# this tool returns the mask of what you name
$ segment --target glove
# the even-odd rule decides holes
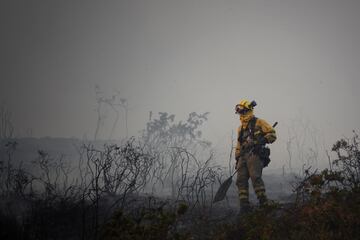
[[[235,155],[235,171],[237,168],[237,166],[241,156],[239,155]]]

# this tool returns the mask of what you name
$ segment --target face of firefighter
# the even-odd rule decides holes
[[[242,126],[246,128],[246,127],[248,123],[251,119],[253,116],[253,110],[245,109],[248,110],[243,113],[240,113],[240,118],[241,124],[244,125]]]
[[[242,106],[239,105],[239,104],[235,106],[235,113],[237,114],[244,115],[250,111],[252,110],[245,108]]]
[[[246,128],[247,125],[250,120],[253,116],[253,110],[245,107],[243,105],[237,104],[235,107],[235,113],[240,115],[240,119],[242,126]]]

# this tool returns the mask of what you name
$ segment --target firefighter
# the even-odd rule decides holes
[[[264,146],[265,144],[272,143],[276,140],[276,134],[274,128],[268,124],[265,120],[261,119],[255,117],[253,111],[256,105],[255,101],[242,100],[240,103],[235,106],[236,113],[240,115],[240,119],[241,125],[238,129],[238,134],[237,145],[235,151],[235,155],[236,163],[235,167],[238,173],[236,183],[239,192],[240,206],[240,213],[246,213],[250,211],[249,194],[249,178],[251,179],[254,190],[260,205],[261,206],[265,205],[268,201],[265,191],[265,187],[262,178],[262,170],[270,161],[269,157],[270,153],[270,149]]]

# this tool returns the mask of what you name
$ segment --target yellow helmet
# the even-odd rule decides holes
[[[257,104],[255,101],[251,101],[251,102],[247,100],[241,100],[240,103],[235,106],[235,109],[236,113],[239,113],[243,111],[244,110],[253,110],[254,108]]]

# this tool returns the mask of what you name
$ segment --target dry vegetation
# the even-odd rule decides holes
[[[227,208],[225,203],[214,206],[212,200],[219,184],[223,179],[224,169],[214,164],[214,158],[209,142],[202,140],[199,128],[207,119],[207,113],[203,114],[191,113],[186,121],[175,122],[175,116],[160,112],[158,119],[150,119],[141,137],[129,139],[121,144],[108,144],[100,147],[93,143],[85,143],[78,148],[79,157],[77,162],[68,162],[64,156],[52,156],[43,150],[37,149],[37,158],[30,164],[15,158],[18,142],[10,136],[2,137],[2,151],[0,163],[0,239],[173,239],[356,239],[360,233],[360,196],[359,192],[360,176],[360,159],[359,138],[356,132],[351,139],[342,139],[336,143],[332,149],[337,155],[328,169],[321,171],[307,169],[303,178],[299,179],[294,189],[295,200],[286,204],[273,203],[266,207],[254,209],[249,215],[236,219],[236,213],[233,209]]]
[[[316,170],[307,169],[303,178],[298,180],[294,190],[296,197],[295,201],[282,205],[275,203],[264,208],[255,210],[253,213],[246,216],[237,224],[224,224],[217,233],[215,239],[291,239],[295,240],[306,239],[359,239],[360,230],[360,222],[359,218],[360,212],[360,156],[359,139],[358,135],[354,131],[354,136],[350,139],[342,139],[335,143],[332,149],[338,157],[332,161],[331,167],[320,172]]]

